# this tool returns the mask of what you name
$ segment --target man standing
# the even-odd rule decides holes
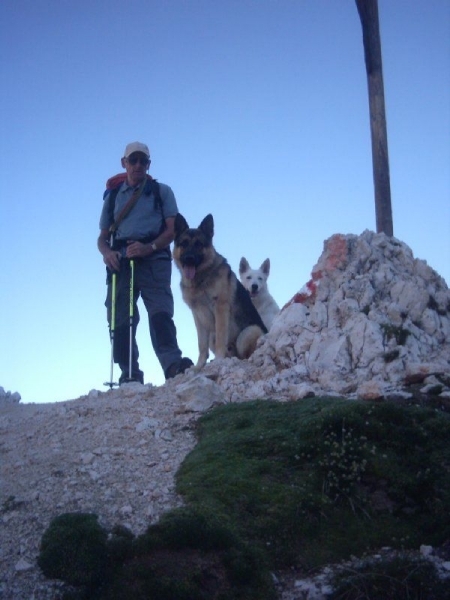
[[[122,372],[119,382],[136,381],[143,383],[144,375],[138,364],[139,353],[136,341],[136,330],[139,319],[137,300],[141,296],[148,315],[151,341],[156,355],[167,379],[183,372],[193,364],[189,358],[183,358],[177,342],[175,325],[173,321],[174,305],[171,284],[172,259],[170,245],[174,238],[174,222],[178,209],[172,189],[167,185],[155,181],[147,173],[151,162],[148,146],[140,142],[134,142],[127,145],[121,163],[127,173],[115,177],[108,181],[103,208],[100,218],[100,232],[97,245],[108,271],[108,290],[106,302],[108,321],[111,327],[112,284],[112,273],[116,274],[116,301],[114,343],[113,350],[114,362],[119,364]],[[130,327],[130,292],[131,260],[134,264],[134,307],[133,328]],[[131,372],[129,372],[130,360],[130,335],[132,349]]]

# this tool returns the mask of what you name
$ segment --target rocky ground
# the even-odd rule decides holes
[[[268,334],[262,338],[254,355],[246,362],[235,358],[209,363],[198,377],[191,371],[159,387],[132,384],[104,393],[93,391],[83,398],[54,404],[22,405],[14,395],[0,402],[0,600],[54,600],[59,583],[45,581],[36,564],[40,540],[52,518],[67,511],[95,512],[106,529],[120,522],[138,534],[181,501],[174,490],[174,475],[186,455],[195,445],[194,425],[198,415],[214,404],[264,398],[286,401],[317,395],[337,395],[370,400],[420,401],[448,411],[450,400],[450,292],[444,280],[423,261],[415,259],[409,247],[393,238],[367,231],[360,236],[336,234],[324,243],[324,250],[308,282],[284,308]],[[321,578],[312,583],[302,578],[302,574],[292,573],[279,580],[281,600],[322,599]]]
[[[182,504],[182,500],[175,492],[174,476],[185,456],[195,446],[195,423],[199,415],[213,403],[227,402],[210,378],[188,372],[160,387],[132,384],[107,392],[92,391],[89,395],[75,400],[51,404],[21,404],[17,402],[0,401],[0,600],[55,600],[62,583],[44,579],[37,565],[40,540],[52,518],[65,512],[91,512],[97,514],[102,525],[108,529],[117,524],[125,525],[135,534],[141,534],[149,524],[155,523],[164,512]],[[277,582],[281,600],[318,600],[326,598],[328,570],[312,580],[304,574],[293,572],[278,575]],[[450,551],[440,557],[433,556],[443,571],[450,570]],[[211,364],[205,368],[210,377],[217,378],[218,365]],[[427,403],[427,394],[422,394],[423,404]]]
[[[182,500],[175,492],[174,476],[184,458],[196,443],[194,427],[203,406],[192,406],[186,396],[186,379],[198,391],[198,384],[210,394],[209,384],[203,379],[195,384],[194,374],[186,374],[158,388],[150,385],[130,384],[119,389],[103,393],[94,391],[87,396],[75,400],[50,404],[20,404],[16,402],[0,402],[0,600],[55,600],[63,588],[61,582],[47,580],[40,571],[37,562],[41,537],[53,518],[65,512],[91,512],[98,515],[101,525],[108,529],[117,523],[126,526],[136,535],[142,533],[150,523],[155,523],[164,512],[182,504]],[[289,573],[277,578],[281,600],[305,599],[305,589],[311,590],[310,598],[321,598],[322,578],[316,581],[302,580],[299,574]]]
[[[108,528],[117,523],[127,526],[136,534],[141,533],[165,511],[180,504],[181,500],[174,491],[174,476],[181,462],[195,444],[193,430],[194,412],[183,412],[179,399],[171,392],[170,384],[158,388],[134,384],[106,393],[97,393],[72,401],[41,405],[10,403],[0,407],[0,596],[1,600],[42,599],[54,598],[58,584],[48,582],[40,573],[36,563],[41,537],[53,517],[65,512],[77,511],[97,513],[102,525]]]

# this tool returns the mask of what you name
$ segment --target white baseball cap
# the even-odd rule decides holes
[[[124,154],[124,158],[128,158],[130,155],[136,152],[140,152],[144,154],[149,158],[150,158],[150,152],[148,146],[140,142],[133,142],[131,143],[130,143],[126,146]]]

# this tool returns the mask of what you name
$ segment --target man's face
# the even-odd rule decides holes
[[[127,173],[127,177],[129,184],[134,185],[141,182],[145,177],[150,164],[150,160],[144,153],[138,152],[134,152],[126,158],[122,158],[122,165],[125,169]]]

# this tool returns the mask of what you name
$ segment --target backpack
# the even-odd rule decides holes
[[[119,190],[122,184],[126,180],[127,174],[125,173],[120,173],[108,179],[106,183],[106,189],[103,195],[103,200],[108,202],[108,213],[112,224],[114,221],[114,215],[115,201]],[[159,183],[149,175],[147,175],[147,181],[142,194],[149,196],[153,193],[154,195],[154,211],[160,211],[162,216],[162,224],[161,231],[165,230],[165,220],[162,200],[161,197]]]

